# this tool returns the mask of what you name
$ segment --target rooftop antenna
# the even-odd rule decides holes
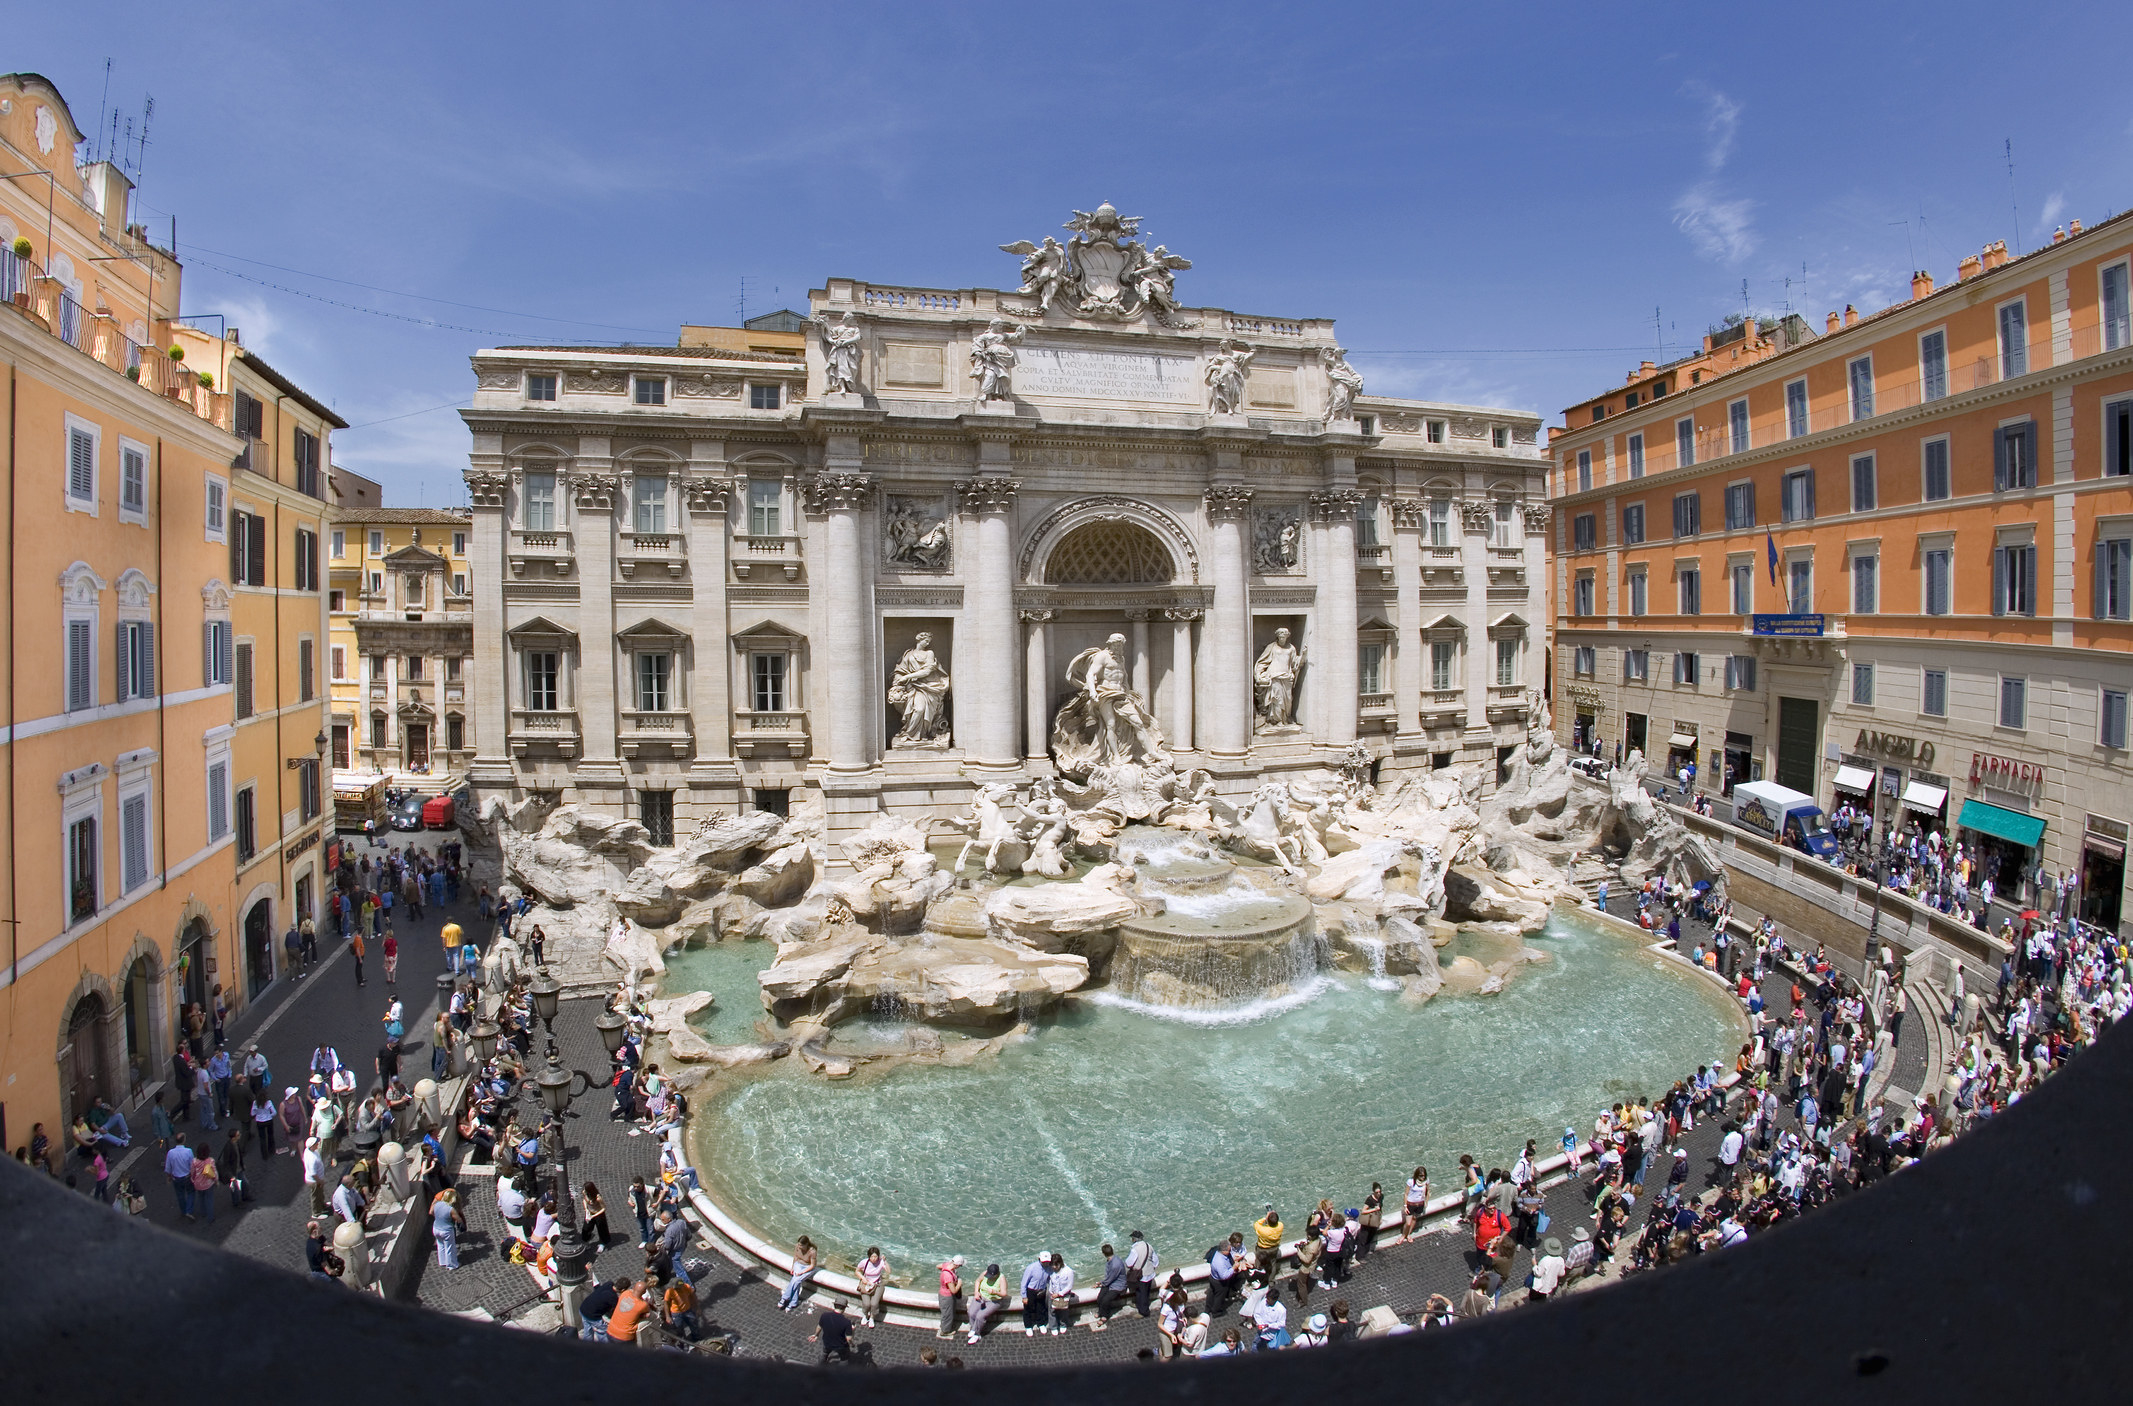
[[[1655,305],[1654,314],[1655,340],[1655,359],[1664,362],[1663,331],[1661,311],[1660,307]]]
[[[2006,139],[2004,144],[2005,158],[2010,184],[2010,203],[2014,226],[2015,252],[2018,256],[2023,252],[2021,245],[2018,203],[2015,190],[2015,168],[2012,160],[2011,137]]]
[[[745,324],[746,319],[746,303],[748,292],[748,277],[744,274],[739,281],[739,295],[737,301],[737,322]]]
[[[1744,321],[1750,313],[1749,281],[1743,277],[1742,284],[1743,307]]]
[[[1898,221],[1886,222],[1891,226],[1900,225],[1905,228],[1907,240],[1907,252],[1911,261],[1909,266],[1911,270],[1917,270],[1919,266],[1915,250],[1915,240],[1913,239],[1911,222],[1907,219]]]
[[[104,80],[99,112],[97,132],[98,136],[98,144],[93,160],[102,160],[104,153],[104,149],[102,144],[105,115],[108,110],[108,92],[113,63],[112,59],[107,55],[104,68]]]
[[[152,94],[144,94],[144,103],[134,171],[134,177],[137,189],[142,181],[142,173],[145,162],[145,148],[149,143],[149,128],[155,105]]]

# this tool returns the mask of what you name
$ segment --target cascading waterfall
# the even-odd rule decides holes
[[[1280,998],[1311,988],[1326,960],[1326,945],[1314,928],[1311,904],[1297,894],[1265,891],[1242,877],[1231,860],[1188,836],[1133,830],[1121,841],[1120,852],[1136,870],[1142,894],[1163,899],[1165,912],[1124,922],[1111,968],[1110,989],[1120,998],[1150,1007],[1200,1011]]]
[[[1401,989],[1402,984],[1398,979],[1388,976],[1386,968],[1387,944],[1374,922],[1360,914],[1350,911],[1343,916],[1343,930],[1349,945],[1365,954],[1369,965],[1367,984],[1375,990],[1394,991]]]

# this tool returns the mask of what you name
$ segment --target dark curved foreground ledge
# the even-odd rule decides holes
[[[602,1348],[471,1322],[321,1285],[139,1225],[10,1162],[0,1173],[0,1374],[10,1400],[164,1401],[213,1390],[375,1404],[382,1392],[426,1401],[488,1399],[531,1403],[704,1400],[933,1406],[1081,1406],[1129,1392],[1137,1402],[1546,1402],[1739,1400],[1925,1402],[2115,1399],[2133,1377],[2133,1031],[2120,1026],[2004,1117],[1884,1184],[1736,1249],[1542,1308],[1505,1313],[1485,1323],[1355,1345],[1185,1366],[1132,1365],[1028,1371],[813,1370],[760,1362]]]

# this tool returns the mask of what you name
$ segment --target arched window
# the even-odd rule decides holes
[[[1174,566],[1169,552],[1155,535],[1146,528],[1125,521],[1102,521],[1085,525],[1069,532],[1053,549],[1045,566],[1048,584],[1101,585],[1164,584],[1173,580]]]

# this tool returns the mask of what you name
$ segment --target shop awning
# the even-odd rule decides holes
[[[2010,842],[2026,848],[2035,848],[2041,839],[2046,820],[1972,799],[1966,799],[1957,820],[1958,827],[1972,829]]]
[[[1945,801],[1946,789],[1913,780],[1905,789],[1901,800],[1906,807],[1924,812],[1930,815],[1938,814]]]
[[[1860,795],[1871,795],[1876,775],[1872,770],[1850,766],[1840,766],[1835,778],[1834,784],[1837,789],[1848,791]]]
[[[1698,746],[1698,739],[1696,735],[1678,732],[1671,735],[1669,742],[1670,748],[1695,752]]]

